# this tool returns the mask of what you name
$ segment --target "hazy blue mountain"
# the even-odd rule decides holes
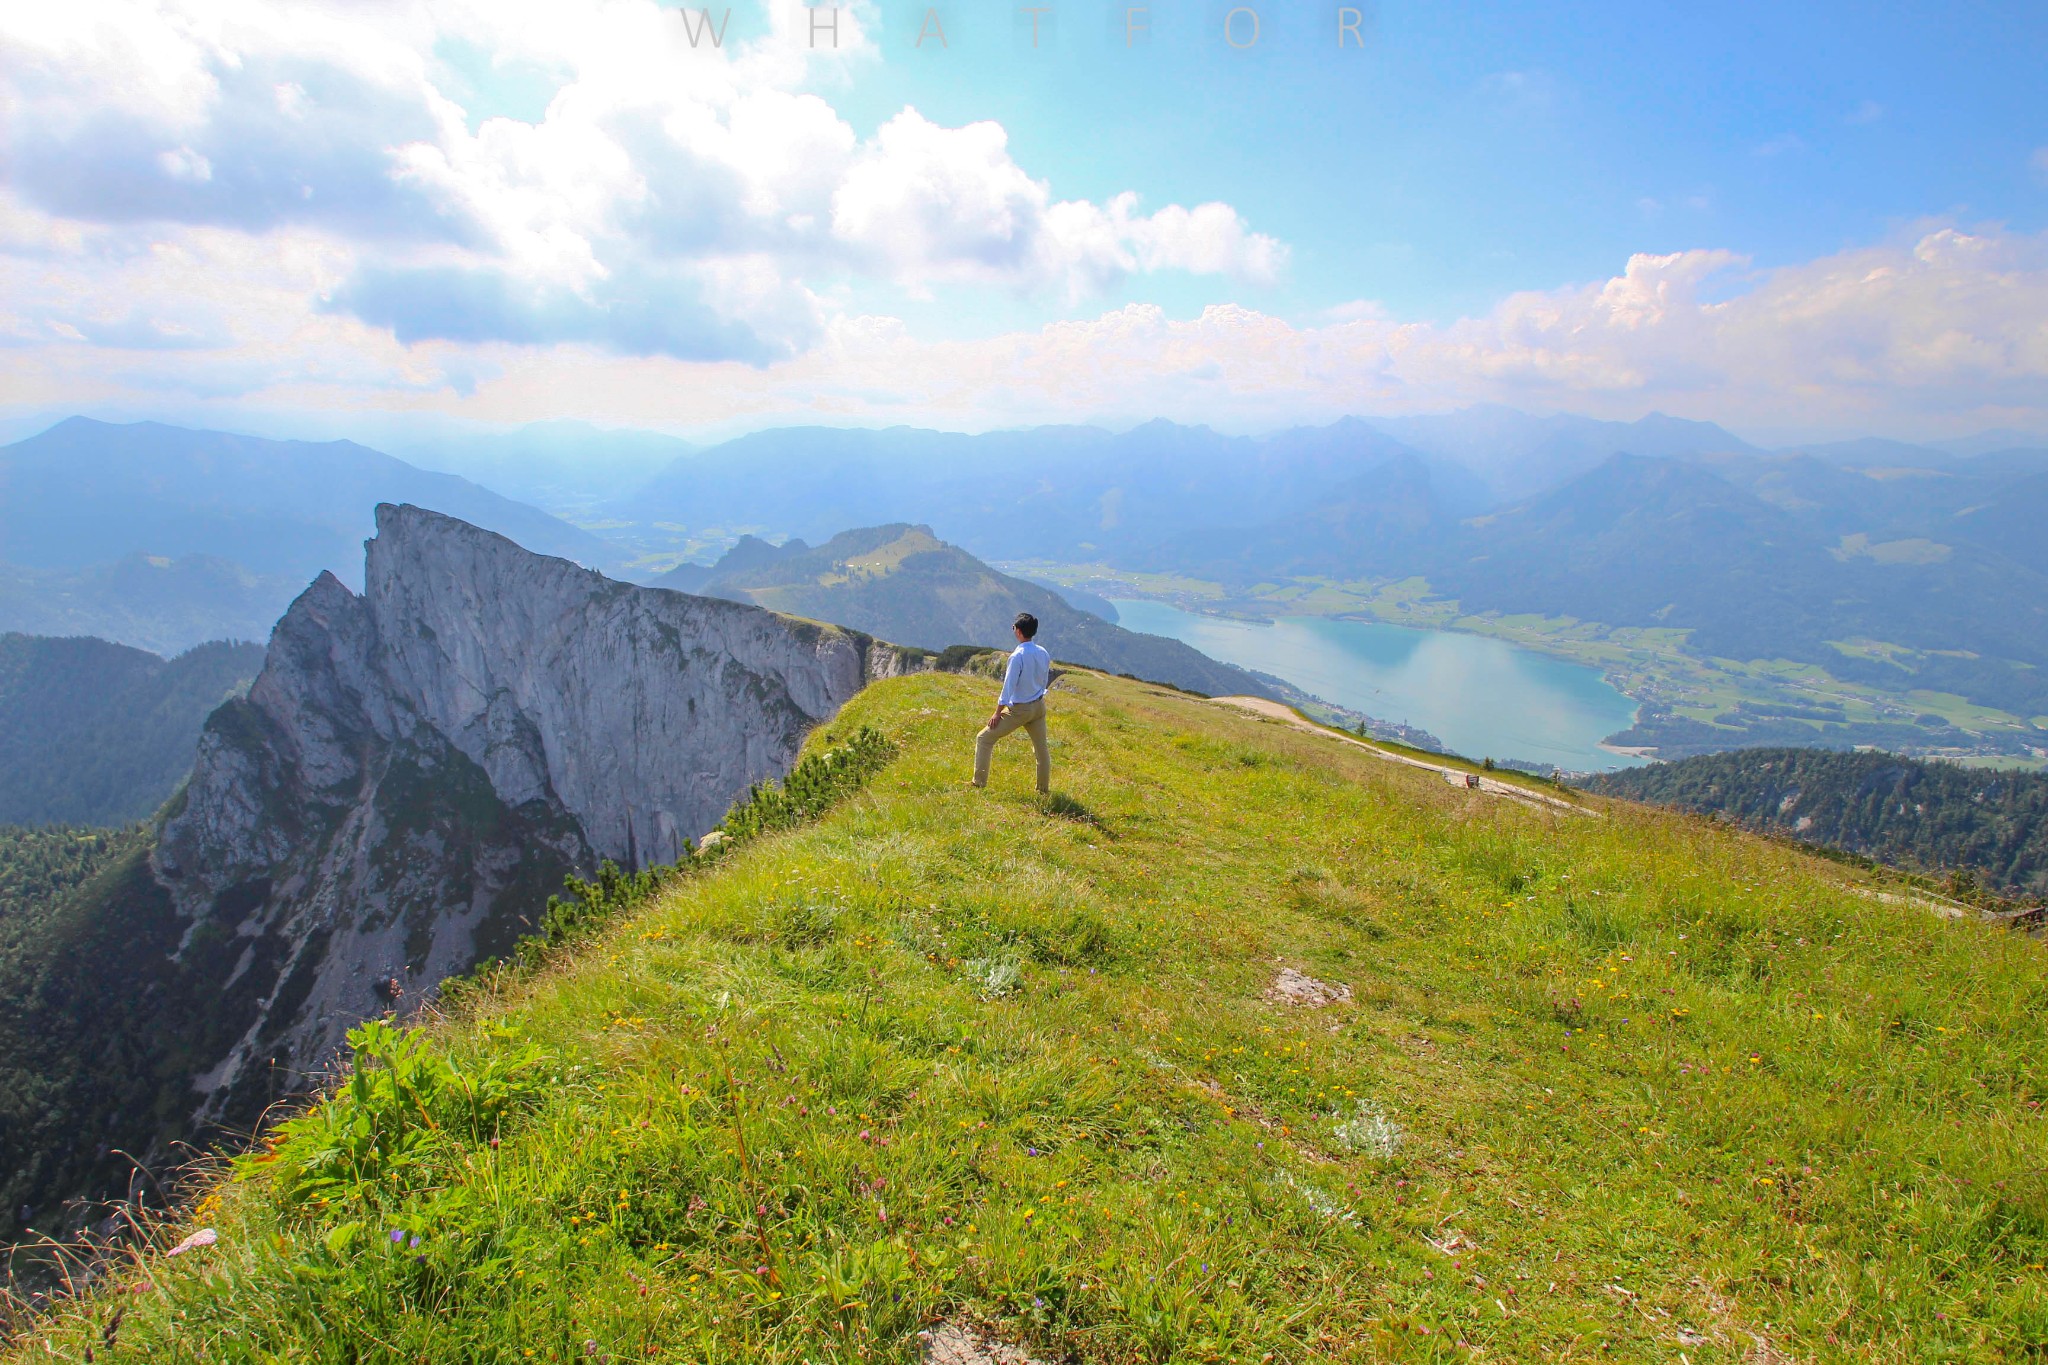
[[[1619,454],[1562,487],[1462,527],[1442,570],[1475,605],[1511,612],[1534,610],[1631,625],[1693,616],[1724,598],[1738,604],[1745,614],[1773,613],[1778,603],[1805,600],[1804,582],[1831,572],[1835,562],[1793,518],[1696,464]]]
[[[1952,523],[1956,535],[2000,554],[2040,574],[2048,575],[2048,473],[2012,482],[1955,514]]]
[[[1886,480],[1925,474],[1952,476],[1968,480],[2009,478],[2048,472],[2048,447],[2039,440],[2004,443],[1956,442],[1912,443],[1869,437],[1788,448],[1776,454],[1803,456]]]
[[[176,654],[212,639],[263,641],[287,605],[304,587],[303,581],[284,575],[259,575],[229,561],[200,554],[173,559],[135,554],[113,563],[79,570],[33,570],[0,563],[0,630],[47,636],[91,636],[163,655]]]
[[[881,431],[798,428],[756,433],[680,460],[613,510],[620,516],[697,526],[756,526],[818,540],[848,525],[914,521],[934,525],[982,556],[1007,559],[1092,559],[1114,548],[1147,545],[1188,529],[1219,525],[1255,526],[1406,448],[1363,422],[1349,420],[1323,428],[1306,428],[1259,440],[1157,420],[1121,434],[1083,426],[968,435],[899,428]],[[1458,473],[1446,470],[1443,482],[1456,485]]]
[[[1950,467],[1953,472],[1981,478],[2000,478],[2025,477],[2048,472],[2048,447],[2035,446],[2007,448],[1965,458],[1960,457]]]
[[[585,422],[564,420],[535,423],[505,432],[433,431],[396,433],[382,445],[395,455],[420,468],[460,476],[503,495],[559,516],[586,516],[647,482],[674,461],[694,453],[700,446],[665,434],[645,430],[601,428]]]
[[[1916,687],[1952,692],[2024,715],[2048,714],[2048,583],[2037,526],[2048,523],[2048,480],[1996,481],[1937,471],[1879,479],[1813,458],[1734,454],[1688,460],[1617,455],[1563,485],[1478,517],[1448,516],[1417,459],[1392,460],[1260,527],[1193,531],[1111,557],[1124,567],[1178,572],[1243,588],[1298,576],[1389,579],[1418,575],[1469,610],[1564,615],[1613,625],[1682,627],[1702,653],[1739,659],[1784,658],[1820,663],[1838,676],[1901,691]],[[1892,657],[1846,653],[1834,643],[1873,639],[1904,648]]]
[[[1842,540],[1835,527],[1771,504],[1690,462],[1617,457],[1578,481],[1467,528],[1453,556],[1441,561],[1431,580],[1473,609],[1564,614],[1615,624],[1687,627],[1699,652],[1738,659],[1785,658],[1821,663],[1835,675],[1900,690],[1915,686],[1953,692],[2028,716],[2048,712],[2048,578],[1980,544],[1910,540]],[[1916,652],[1891,661],[1846,654],[1831,641],[1879,640]]]
[[[1015,574],[1020,580],[1045,589],[1080,611],[1086,612],[1115,625],[1119,620],[1117,609],[1110,600],[1085,590],[1028,574]]]
[[[702,592],[937,650],[960,644],[1013,648],[1012,621],[1025,610],[1040,618],[1039,641],[1059,660],[1217,695],[1272,695],[1270,688],[1247,671],[1215,661],[1177,640],[1130,631],[1074,607],[1052,591],[1002,573],[933,535],[929,527],[896,524],[844,532],[814,549],[778,552],[751,567],[723,570]]]
[[[646,581],[646,586],[696,593],[701,592],[707,584],[723,576],[759,568],[784,556],[805,553],[810,547],[800,538],[792,538],[779,546],[757,536],[743,535],[712,565],[686,563]]]
[[[1157,545],[1123,556],[1118,563],[1240,585],[1297,577],[1403,577],[1436,560],[1441,549],[1460,533],[1458,524],[1437,493],[1429,466],[1421,457],[1405,451],[1380,460],[1366,472],[1347,479],[1277,519],[1248,530],[1226,528],[1184,532]]]
[[[1954,462],[1953,455],[1938,448],[1879,437],[1864,437],[1833,442],[1804,444],[1788,448],[1779,453],[1802,454],[1831,464],[1863,468],[1899,467],[1910,468],[1942,468]]]
[[[1701,458],[1692,462],[1820,530],[1843,534],[1897,531],[1901,534],[1917,534],[1930,515],[1950,513],[1966,503],[1969,496],[1957,480],[1932,469],[1919,476],[1878,477],[1806,454],[1728,454]]]
[[[379,502],[409,502],[439,510],[507,535],[538,552],[594,563],[609,563],[611,553],[602,541],[546,514],[449,474],[430,473],[353,442],[284,442],[146,423],[115,425],[73,417],[27,440],[0,449],[0,561],[31,568],[76,570],[138,553],[173,558],[202,554],[232,561],[258,574],[308,578],[324,569],[352,575],[359,570],[362,542],[374,530],[374,509]]]
[[[1808,454],[1760,457],[1728,456],[1701,463],[1826,536],[1838,554],[1892,558],[1941,555],[1967,544],[2040,572],[2048,572],[2048,539],[2038,531],[2048,513],[2048,452],[2017,451],[1964,459],[1930,451],[1919,466],[1874,462],[1862,467],[1832,463]]]
[[[644,586],[649,586],[691,593],[699,593],[715,576],[715,567],[696,563],[685,563],[659,575],[645,580]]]
[[[1926,442],[1929,446],[1965,458],[1972,458],[1995,452],[2023,449],[2048,451],[2048,432],[2029,432],[2008,428],[1988,430],[1959,438],[1947,438]]]
[[[0,634],[0,825],[64,823],[102,826],[124,824],[150,815],[167,800],[191,766],[202,724],[215,707],[246,688],[263,664],[264,648],[254,644],[207,643],[169,660],[145,651],[90,638],[51,638]]]
[[[1484,405],[1445,414],[1370,419],[1371,425],[1418,451],[1462,467],[1487,487],[1495,502],[1523,498],[1586,473],[1614,454],[1678,458],[1733,452],[1754,452],[1756,448],[1715,424],[1651,414],[1633,423],[1606,421],[1564,414],[1540,417],[1502,406]]]

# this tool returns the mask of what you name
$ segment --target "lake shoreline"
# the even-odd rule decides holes
[[[1634,726],[1641,704],[1617,687],[1601,668],[1487,634],[1332,615],[1260,616],[1212,611],[1155,598],[1112,597],[1123,626],[1176,639],[1223,661],[1275,676],[1336,706],[1435,734],[1454,753],[1542,770],[1603,771],[1640,764],[1642,757],[1618,752],[1604,742]]]

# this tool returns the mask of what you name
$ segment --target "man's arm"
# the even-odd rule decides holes
[[[1008,657],[1003,684],[995,707],[987,724],[987,728],[992,728],[999,723],[1008,700],[1014,695],[1013,691],[1020,664],[1020,656],[1016,651]]]

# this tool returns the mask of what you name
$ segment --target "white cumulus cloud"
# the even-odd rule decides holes
[[[1253,233],[1230,205],[1168,206],[1149,216],[1140,213],[1135,193],[1121,193],[1104,206],[1085,201],[1053,201],[1049,186],[1029,176],[1009,155],[1005,130],[990,121],[952,130],[932,123],[911,109],[890,120],[855,159],[833,199],[834,235],[914,289],[965,281],[1029,287],[1057,283],[1072,298],[1083,298],[1141,271],[1170,269],[1270,282],[1285,264],[1286,248],[1271,237]]]
[[[564,415],[659,423],[797,420],[926,421],[960,426],[1163,415],[1241,426],[1489,401],[1631,416],[1652,408],[1761,426],[1924,432],[1998,426],[2048,430],[2048,237],[1946,224],[1769,270],[1716,246],[1618,260],[1607,278],[1507,296],[1461,320],[1413,321],[1365,299],[1291,321],[1254,305],[1288,267],[1288,249],[1228,203],[1147,205],[1134,193],[1071,199],[1019,161],[998,123],[946,127],[906,107],[864,138],[818,90],[878,59],[862,5],[840,10],[840,46],[807,48],[795,6],[736,12],[723,47],[693,46],[677,11],[635,0],[71,0],[0,7],[0,350],[0,405],[146,403],[152,395],[301,407],[410,406],[505,421]],[[1076,316],[1038,329],[932,342],[889,314],[891,292],[924,297],[963,287],[1045,296]],[[1167,270],[1210,277],[1221,301],[1188,318],[1142,303],[1102,312],[1088,301],[1135,278]],[[1520,99],[1542,83],[1516,76],[1494,93]]]
[[[860,4],[838,11],[837,43],[799,31],[810,17],[782,4],[736,11],[715,46],[704,23],[649,0],[377,0],[70,0],[0,12],[0,105],[8,135],[7,188],[22,206],[72,224],[127,227],[134,242],[211,228],[282,240],[310,231],[352,262],[348,276],[313,303],[384,329],[401,342],[575,343],[620,353],[763,362],[817,345],[827,323],[823,298],[865,278],[920,292],[962,282],[1078,300],[1140,272],[1169,270],[1270,281],[1286,253],[1221,203],[1141,215],[1128,195],[1103,205],[1061,200],[1012,159],[999,125],[942,128],[907,109],[864,142],[809,81],[877,59]]]

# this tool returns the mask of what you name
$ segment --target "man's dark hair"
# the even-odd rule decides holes
[[[1018,613],[1013,624],[1018,632],[1027,640],[1034,639],[1038,627],[1038,620],[1034,615],[1028,612]]]

